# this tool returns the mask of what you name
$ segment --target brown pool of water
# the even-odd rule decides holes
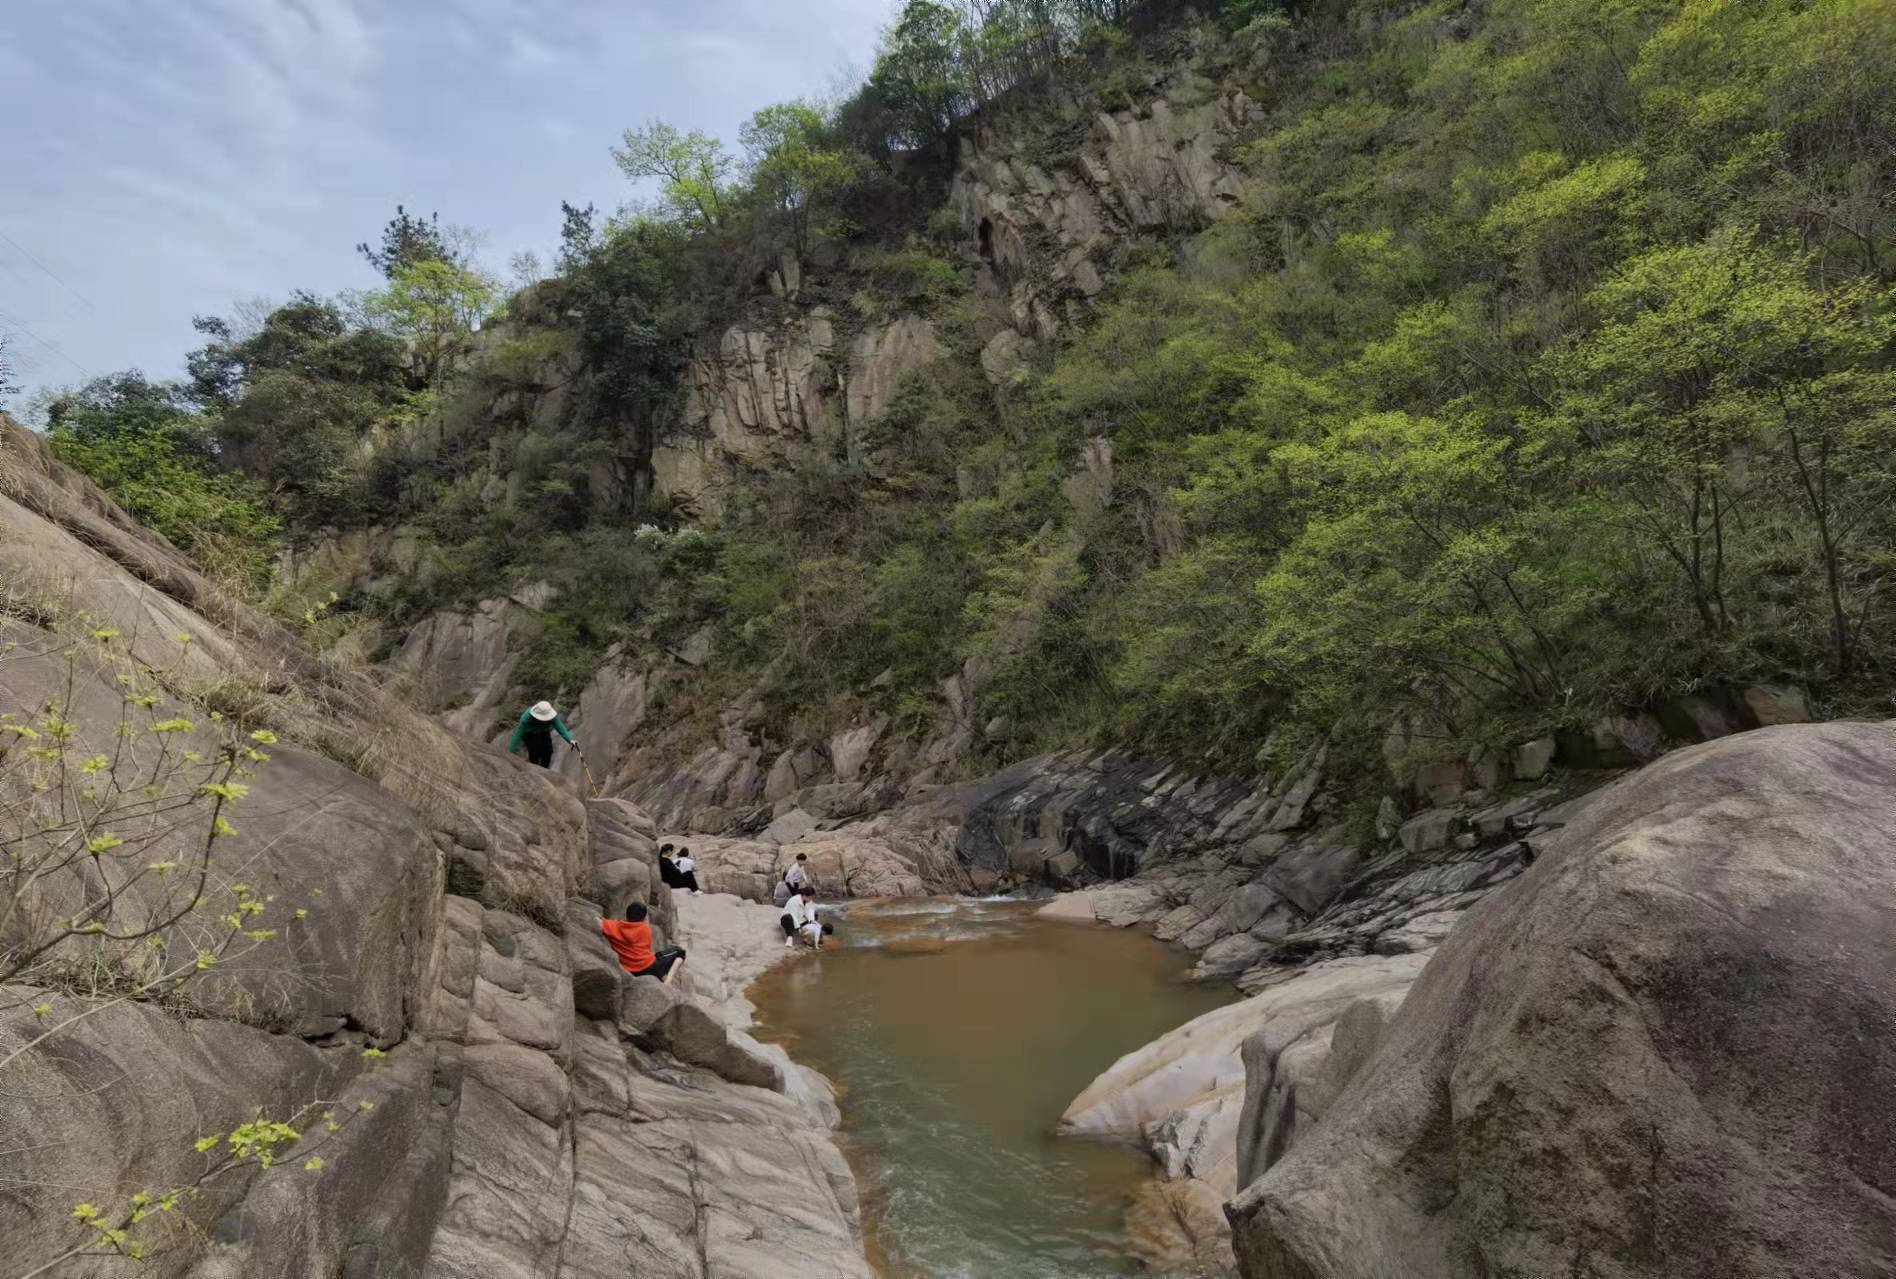
[[[1035,918],[1036,903],[958,899],[894,899],[847,903],[826,949],[771,971],[751,988],[761,1038],[782,1044],[799,1060],[832,1078],[842,1095],[842,1136],[862,1189],[871,1258],[888,1279],[1077,1279],[1146,1273],[1127,1236],[1126,1209],[1133,1192],[1153,1176],[1151,1160],[1138,1150],[1056,1133],[1064,1107],[1116,1059],[1186,1021],[1237,997],[1233,990],[1186,983],[1187,954],[1139,932]]]

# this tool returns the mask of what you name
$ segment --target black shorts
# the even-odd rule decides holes
[[[523,739],[529,762],[540,767],[550,767],[553,753],[553,743],[551,735],[527,735]]]
[[[683,948],[674,947],[656,951],[653,965],[633,975],[638,976],[648,976],[663,981],[673,966],[685,958],[686,952]]]

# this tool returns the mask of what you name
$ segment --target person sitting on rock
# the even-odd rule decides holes
[[[521,714],[508,746],[509,753],[516,753],[524,742],[530,763],[545,768],[551,768],[553,745],[553,735],[555,731],[577,752],[578,746],[576,740],[551,703],[542,699]]]
[[[660,847],[658,855],[658,868],[662,884],[674,888],[679,887],[679,872],[674,860],[674,844],[666,843]]]
[[[633,902],[627,909],[625,921],[602,918],[601,929],[626,972],[636,976],[652,976],[670,985],[687,954],[682,947],[670,947],[654,952],[652,928],[648,921],[648,907],[643,902]]]
[[[681,847],[678,851],[678,855],[674,864],[678,880],[677,887],[681,887],[695,894],[702,894],[695,872],[695,860],[691,857],[688,847]]]
[[[798,853],[795,859],[784,871],[780,879],[773,889],[773,901],[780,909],[784,906],[790,896],[802,888],[815,883],[807,870],[808,856],[803,853]]]
[[[815,902],[816,891],[813,886],[806,886],[789,895],[779,923],[785,935],[785,947],[793,946],[800,934],[813,948],[820,948],[826,929],[818,918]]]

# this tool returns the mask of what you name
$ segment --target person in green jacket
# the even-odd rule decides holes
[[[508,747],[509,753],[516,753],[521,745],[525,743],[529,762],[544,768],[551,766],[553,746],[552,736],[555,731],[574,749],[578,751],[578,744],[552,704],[544,700],[535,704],[520,716]]]

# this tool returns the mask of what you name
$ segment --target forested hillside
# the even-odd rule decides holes
[[[544,582],[543,613],[511,676],[520,689],[572,698],[609,660],[638,666],[689,644],[693,657],[657,693],[670,749],[687,754],[724,706],[754,690],[777,741],[814,740],[872,714],[919,736],[955,695],[976,707],[955,768],[972,772],[1058,744],[1134,743],[1239,769],[1330,737],[1334,759],[1368,766],[1398,721],[1417,764],[1755,683],[1800,685],[1829,713],[1887,713],[1896,615],[1896,5],[1887,0],[1476,0],[1138,5],[1107,0],[908,0],[868,81],[846,101],[764,106],[732,147],[655,122],[626,131],[611,155],[657,202],[607,215],[566,205],[560,256],[508,294],[452,233],[403,211],[366,253],[388,283],[364,298],[301,297],[251,322],[199,319],[207,340],[182,382],[106,378],[49,406],[52,447],[197,558],[358,660],[385,659],[420,620]],[[1204,141],[1193,198],[1093,225],[1076,251],[1068,191],[1111,192],[1118,176],[1072,162],[1089,140],[1150,124]],[[730,410],[784,429],[733,436],[712,408],[718,363],[755,363],[782,403]],[[804,335],[760,355],[744,344],[765,330]]]

